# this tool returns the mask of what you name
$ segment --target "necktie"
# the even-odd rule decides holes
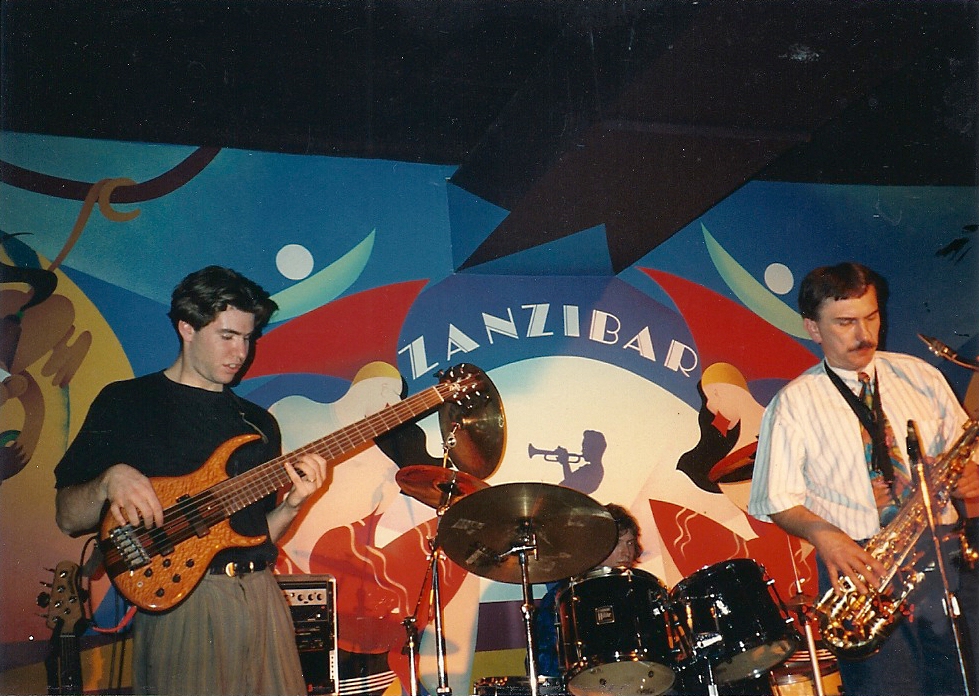
[[[866,459],[871,472],[871,479],[881,475],[890,485],[894,504],[880,510],[881,525],[886,525],[896,514],[898,504],[907,496],[910,486],[910,476],[902,458],[890,425],[883,411],[877,392],[873,387],[868,373],[860,372],[857,376],[861,383],[860,400],[869,410],[875,432],[869,432],[866,427],[862,429]]]

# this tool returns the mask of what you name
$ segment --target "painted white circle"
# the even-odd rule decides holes
[[[764,276],[766,284],[771,291],[777,294],[782,295],[786,294],[793,288],[794,282],[794,278],[790,269],[786,266],[780,263],[772,263],[766,268]]]
[[[288,244],[280,249],[276,256],[276,267],[282,275],[292,280],[302,280],[309,276],[313,269],[314,261],[312,254],[304,246],[296,244]]]

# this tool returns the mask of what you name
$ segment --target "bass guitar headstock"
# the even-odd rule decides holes
[[[85,631],[86,625],[84,613],[84,597],[79,582],[80,573],[78,564],[68,561],[61,561],[54,570],[49,592],[43,592],[38,595],[37,604],[46,610],[45,618],[48,627],[52,629],[51,650],[45,661],[49,696],[79,696],[84,692],[78,635]]]
[[[447,402],[452,402],[459,406],[472,408],[484,402],[495,393],[495,389],[488,377],[481,369],[471,364],[461,363],[438,373],[439,382],[445,389],[445,398]]]
[[[78,564],[70,561],[62,561],[54,569],[49,591],[40,593],[37,599],[38,605],[45,610],[45,618],[48,628],[63,634],[74,633],[84,619],[84,608],[82,594],[79,583],[80,570]]]

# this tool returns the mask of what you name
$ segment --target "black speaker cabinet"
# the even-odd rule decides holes
[[[339,693],[336,612],[336,579],[330,575],[293,574],[276,576],[289,605],[295,629],[296,640],[304,677],[307,683],[308,693],[335,696]]]

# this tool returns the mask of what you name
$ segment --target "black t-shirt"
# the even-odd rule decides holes
[[[262,434],[262,438],[239,447],[228,459],[227,473],[234,476],[277,457],[281,452],[281,435],[275,419],[264,409],[233,394],[230,389],[214,392],[173,382],[160,371],[146,376],[107,385],[95,399],[78,434],[55,469],[56,487],[61,488],[87,482],[117,463],[126,463],[149,477],[170,477],[187,475],[199,469],[218,447],[230,438],[245,434]],[[231,525],[236,532],[249,536],[268,535],[266,515],[276,505],[273,493],[231,516]],[[278,550],[270,540],[259,546],[223,550],[216,555],[214,563],[260,560],[274,563]]]

